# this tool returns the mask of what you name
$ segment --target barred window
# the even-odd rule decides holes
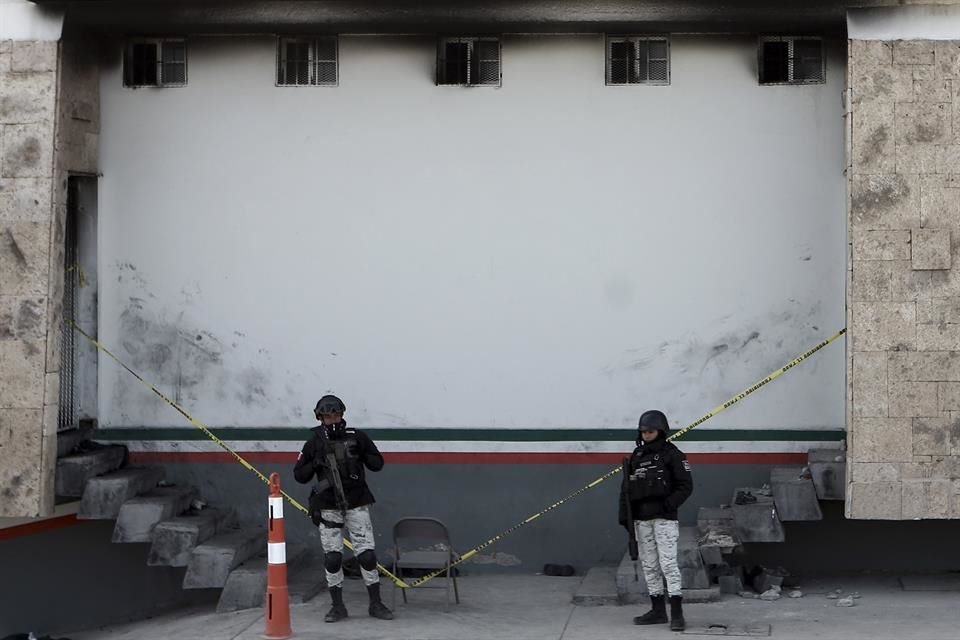
[[[500,39],[495,37],[454,37],[452,38],[441,38],[438,43],[437,85],[482,86],[501,86],[500,53]]]
[[[822,42],[821,38],[801,37],[761,37],[758,50],[759,62],[759,84],[821,84],[825,82],[824,60]]]
[[[130,40],[127,44],[124,57],[124,87],[170,87],[185,86],[187,82],[186,42],[181,38],[152,39],[139,38]]]
[[[314,37],[280,38],[278,44],[277,69],[277,86],[336,86],[338,82],[338,62],[337,39],[334,35],[327,37]]]
[[[606,85],[642,84],[659,85],[670,85],[669,39],[665,37],[642,37],[638,36],[608,37],[606,55]]]

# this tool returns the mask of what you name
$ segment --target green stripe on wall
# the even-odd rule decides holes
[[[375,428],[365,430],[373,439],[381,441],[466,441],[521,442],[564,442],[633,441],[637,435],[635,429],[469,429],[399,428],[393,429]],[[681,439],[690,442],[753,441],[778,442],[788,441],[813,442],[835,442],[846,438],[845,430],[698,429],[690,432]],[[93,439],[107,441],[202,441],[208,437],[197,428],[161,427],[157,428],[101,428],[94,432]],[[310,436],[307,428],[274,427],[270,428],[215,428],[210,430],[221,439],[236,441],[304,441]]]

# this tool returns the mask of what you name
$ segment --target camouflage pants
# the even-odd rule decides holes
[[[321,510],[321,522],[318,528],[320,532],[322,548],[325,553],[337,552],[342,554],[344,548],[343,537],[344,523],[349,534],[349,538],[354,547],[354,552],[357,556],[364,551],[374,549],[374,532],[368,506],[362,506],[347,510],[345,513],[335,510]],[[341,585],[344,580],[342,567],[335,573],[326,570],[327,587],[335,587]],[[361,567],[362,576],[365,584],[369,585],[379,582],[379,575],[376,569],[367,571]],[[338,527],[328,526],[324,522],[340,524]]]
[[[664,595],[664,578],[666,581],[667,591],[670,596],[681,596],[681,575],[678,564],[678,551],[679,525],[677,521],[657,518],[649,521],[635,521],[636,536],[639,544],[642,568],[650,596]]]

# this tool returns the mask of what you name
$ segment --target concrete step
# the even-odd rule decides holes
[[[266,531],[262,528],[246,528],[219,533],[212,538],[194,548],[183,582],[183,589],[210,588],[222,588],[226,585],[230,572],[248,559],[266,551]]]
[[[152,490],[163,477],[163,471],[158,468],[126,468],[90,479],[86,484],[77,515],[78,519],[109,520],[116,519],[123,504],[130,499],[142,493]]]
[[[808,465],[818,498],[822,500],[845,500],[845,474],[846,464],[845,451],[838,449],[820,449],[808,451]]]
[[[762,488],[737,488],[730,503],[734,516],[735,531],[738,538],[744,543],[763,542],[781,542],[785,540],[784,530],[780,521],[772,494],[768,495]],[[743,504],[736,504],[738,492],[750,493],[757,501]]]
[[[238,525],[235,511],[231,508],[206,508],[199,512],[193,512],[158,523],[153,531],[152,544],[147,562],[148,566],[167,566],[184,567],[188,565],[194,548],[199,544],[214,536],[217,532],[232,529]]]
[[[118,543],[151,542],[153,531],[157,524],[186,511],[197,496],[197,490],[191,486],[172,486],[154,489],[142,495],[126,501],[122,506],[115,525],[112,541]]]
[[[265,552],[253,557],[230,572],[217,606],[218,613],[263,607],[267,581],[267,560]],[[302,604],[310,601],[324,590],[326,586],[322,550],[310,550],[304,545],[292,545],[288,547],[287,558],[290,604]]]
[[[637,570],[636,575],[629,554],[625,554],[614,575],[616,596],[616,601],[621,604],[633,603],[641,601],[647,598],[649,594],[643,574],[641,561],[637,561]],[[695,570],[681,568],[681,573],[684,602],[711,602],[719,599],[719,588],[710,584],[705,572],[702,568],[699,570],[701,575],[697,575]]]
[[[127,454],[126,447],[119,445],[109,445],[78,453],[73,453],[58,459],[55,474],[55,493],[59,496],[80,498],[83,494],[87,483],[90,479],[120,468],[126,460]]]
[[[623,591],[619,590],[616,581],[616,576],[618,571],[617,567],[592,567],[586,574],[574,592],[572,599],[573,604],[581,606],[599,606],[633,604],[640,602],[648,597],[642,575],[639,575],[639,584],[643,584],[642,591],[633,590]],[[711,587],[707,589],[683,589],[684,604],[695,603],[714,602],[720,600],[720,593],[718,587]]]
[[[711,530],[732,528],[734,517],[732,509],[720,507],[700,507],[698,511],[697,522],[697,526],[700,533],[704,534]]]
[[[796,465],[796,467],[780,467],[772,469],[770,484],[779,519],[783,521],[817,521],[823,518],[814,484],[808,469]]]

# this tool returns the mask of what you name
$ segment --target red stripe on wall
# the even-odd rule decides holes
[[[388,463],[405,464],[617,464],[627,453],[547,453],[525,452],[502,453],[496,452],[390,452],[383,454]],[[694,464],[803,464],[807,462],[807,453],[690,453],[687,458]],[[132,452],[129,459],[133,463],[236,463],[234,456],[224,452]],[[249,462],[254,463],[294,464],[298,456],[297,452],[237,452]]]
[[[57,529],[80,523],[75,514],[69,514],[67,515],[45,519],[13,526],[8,528],[0,529],[0,540],[7,540],[19,537]]]

